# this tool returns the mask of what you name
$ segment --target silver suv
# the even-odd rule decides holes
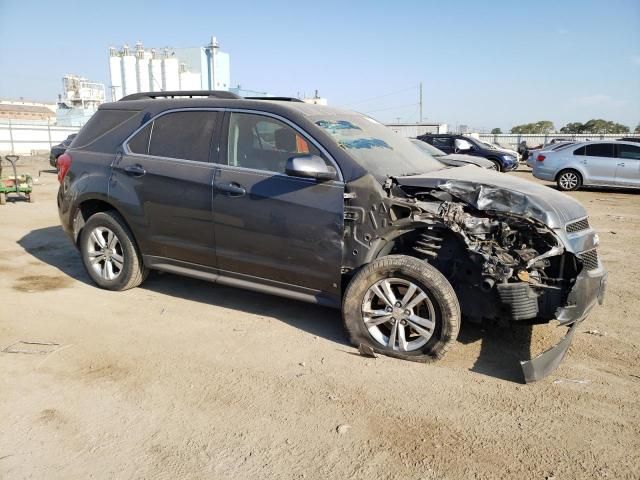
[[[582,186],[632,187],[640,188],[640,145],[631,142],[621,141],[590,141],[575,144],[553,151],[542,151],[536,154],[533,164],[533,175],[539,179],[557,182],[559,189],[566,191],[576,190]]]

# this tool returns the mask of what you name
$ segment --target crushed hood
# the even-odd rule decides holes
[[[572,198],[552,188],[510,175],[489,170],[477,168],[470,165],[457,168],[439,170],[415,176],[395,177],[399,185],[413,188],[438,189],[446,192],[479,210],[504,212],[535,219],[552,228],[560,228],[570,221],[588,216],[587,211],[581,204]]]

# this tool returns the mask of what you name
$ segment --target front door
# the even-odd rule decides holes
[[[616,169],[616,183],[622,186],[627,186],[640,187],[640,146],[625,144],[621,143],[617,144],[616,161],[617,159]]]
[[[110,198],[127,218],[144,256],[153,256],[156,263],[172,260],[211,267],[215,266],[214,233],[212,219],[212,186],[215,164],[213,160],[217,149],[212,145],[219,114],[214,111],[178,111],[159,116],[136,134],[124,148],[124,153],[115,160],[110,185]]]
[[[312,179],[287,176],[285,172],[286,159],[296,155],[310,153],[320,156],[334,168],[334,164],[315,146],[311,138],[281,120],[260,114],[232,112],[228,114],[227,127],[223,130],[220,157],[214,180],[214,197],[213,204],[217,257],[220,274],[234,277],[242,280],[287,288],[339,294],[341,277],[344,185],[341,181],[320,182]]]

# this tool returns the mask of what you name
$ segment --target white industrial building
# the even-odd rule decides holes
[[[201,90],[228,90],[230,86],[230,54],[221,51],[216,38],[212,37],[210,43],[203,47],[179,48],[145,49],[139,41],[132,50],[125,44],[121,49],[109,48],[109,60],[111,88],[111,96],[113,101],[134,93],[152,91]]]
[[[419,122],[417,123],[393,123],[385,125],[390,128],[395,132],[404,137],[413,138],[429,133],[434,134],[448,133],[448,125],[444,123],[424,122]]]
[[[59,100],[56,112],[56,122],[58,126],[75,127],[79,127],[83,126],[105,100],[105,85],[101,83],[89,81],[88,79],[74,75],[65,75],[62,80],[63,88],[63,94],[59,96]]]

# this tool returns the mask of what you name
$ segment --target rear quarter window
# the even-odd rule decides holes
[[[586,147],[584,146],[581,147],[573,151],[573,155],[579,155],[583,156],[585,155]]]
[[[138,111],[122,110],[98,110],[82,128],[71,144],[71,148],[79,148],[87,146],[136,115]]]

